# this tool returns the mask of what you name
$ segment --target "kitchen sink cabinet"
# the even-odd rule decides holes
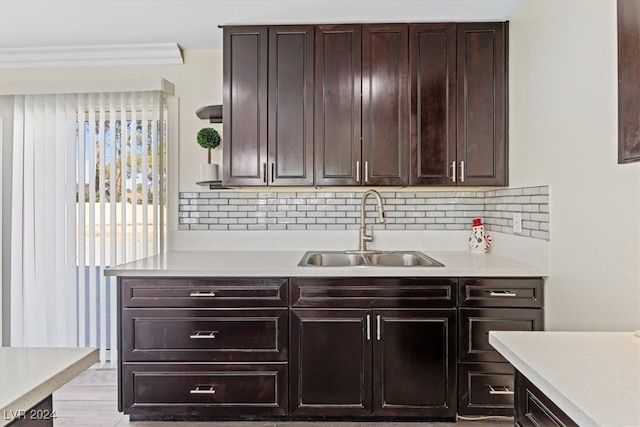
[[[292,284],[291,336],[290,342],[291,416],[297,416],[452,417],[456,417],[455,370],[456,338],[455,279],[413,279],[409,278],[381,279],[293,279]],[[419,303],[411,300],[412,296],[424,300],[426,308],[415,308]],[[432,286],[442,290],[439,295],[428,288]]]
[[[186,277],[118,277],[119,362],[118,367],[118,408],[134,420],[188,418],[281,419],[359,418],[378,419],[453,419],[459,415],[514,415],[514,369],[487,343],[489,330],[543,330],[543,280],[539,278],[329,277],[260,278]]]
[[[232,186],[302,186],[313,185],[313,96],[314,26],[259,26],[255,27],[224,27],[224,102],[223,123],[226,142],[223,149],[224,184]]]
[[[316,185],[408,185],[409,156],[408,65],[408,28],[406,24],[346,24],[342,25],[320,25],[316,27],[315,152]]]
[[[286,415],[288,411],[288,336],[287,279],[160,278],[125,278],[118,278],[119,306],[119,409],[133,418],[189,416],[193,417],[216,416],[271,416]]]
[[[543,330],[543,280],[536,278],[463,278],[459,282],[458,337],[458,414],[463,415],[491,415],[514,416],[514,369],[488,342],[488,331],[530,331]]]

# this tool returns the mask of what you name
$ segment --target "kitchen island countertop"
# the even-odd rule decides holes
[[[0,347],[0,411],[3,415],[0,419],[0,427],[8,424],[14,417],[18,416],[49,396],[56,390],[98,361],[98,350],[94,348],[34,348]]]
[[[631,332],[536,332],[492,331],[489,335],[489,342],[519,371],[574,421],[581,426],[613,426],[625,427],[640,426],[640,338]]]
[[[204,277],[208,276],[227,277],[350,277],[366,276],[377,277],[409,276],[420,277],[537,277],[546,276],[545,271],[541,268],[495,254],[477,254],[466,251],[424,251],[426,255],[442,263],[445,267],[371,267],[367,266],[347,267],[311,267],[298,265],[305,252],[301,251],[173,251],[106,269],[105,274],[109,276],[166,277]]]

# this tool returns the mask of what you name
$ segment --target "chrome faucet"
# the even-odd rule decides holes
[[[360,213],[359,243],[358,252],[367,252],[367,242],[373,242],[373,229],[368,235],[365,225],[365,207],[366,199],[370,196],[374,196],[377,200],[377,206],[380,223],[386,223],[385,213],[381,196],[376,190],[370,189],[364,193],[361,200]]]

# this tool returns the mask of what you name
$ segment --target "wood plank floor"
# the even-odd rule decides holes
[[[330,422],[176,422],[129,422],[129,417],[117,411],[117,369],[94,366],[54,393],[53,398],[53,406],[57,417],[54,423],[54,427],[168,427],[174,425],[181,427],[326,427],[334,426],[341,427],[505,427],[513,425],[513,419],[492,419],[473,421],[465,421],[461,420],[456,423],[404,423]]]

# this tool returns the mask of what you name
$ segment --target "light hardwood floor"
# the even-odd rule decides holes
[[[53,406],[57,417],[54,423],[54,427],[167,427],[175,425],[179,427],[326,427],[334,426],[341,427],[505,427],[513,425],[513,419],[496,419],[472,421],[465,421],[461,420],[456,423],[388,423],[346,422],[342,423],[332,422],[179,422],[130,422],[129,417],[117,412],[117,369],[94,366],[61,388],[53,394]]]

